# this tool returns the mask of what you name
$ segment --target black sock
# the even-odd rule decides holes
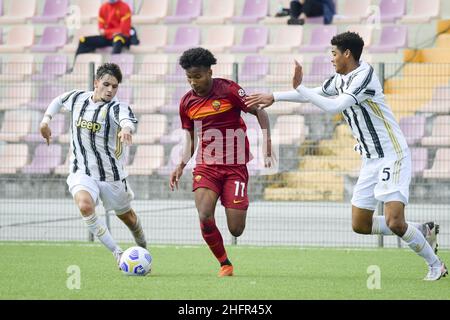
[[[228,265],[232,265],[232,264],[228,258],[221,263],[221,266]]]

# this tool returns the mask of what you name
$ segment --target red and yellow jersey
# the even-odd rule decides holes
[[[113,35],[119,33],[128,37],[130,36],[131,24],[131,12],[130,8],[127,3],[118,0],[117,2],[113,3],[106,2],[100,7],[98,21],[98,27],[105,30],[104,36],[108,39],[113,39]]]
[[[197,165],[201,164],[212,165],[240,165],[245,164],[251,160],[249,144],[246,134],[247,129],[244,121],[241,117],[241,111],[247,112],[247,108],[245,104],[245,92],[239,85],[232,81],[218,78],[214,78],[212,88],[209,94],[203,97],[199,96],[192,90],[185,94],[181,100],[180,105],[180,116],[183,129],[191,130],[196,129],[199,137],[199,147],[196,160]]]

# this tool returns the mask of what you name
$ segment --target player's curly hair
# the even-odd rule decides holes
[[[337,35],[332,38],[331,44],[336,46],[342,53],[348,49],[351,53],[357,63],[361,56],[364,45],[364,41],[358,33],[348,31]]]
[[[193,48],[184,51],[179,60],[179,63],[184,70],[188,69],[192,67],[205,67],[209,68],[213,65],[217,63],[217,61],[213,54],[208,50],[204,48],[199,47]]]
[[[105,63],[98,67],[98,68],[96,72],[96,79],[98,80],[102,78],[105,74],[109,74],[117,79],[118,83],[121,83],[122,79],[122,74],[120,68],[117,64],[111,63]]]

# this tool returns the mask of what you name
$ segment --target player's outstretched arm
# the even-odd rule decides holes
[[[61,102],[61,97],[57,97],[52,101],[48,107],[40,124],[40,132],[42,136],[46,141],[48,146],[50,144],[51,140],[51,130],[49,126],[50,121],[52,120],[53,116],[59,112],[63,105],[62,100]]]

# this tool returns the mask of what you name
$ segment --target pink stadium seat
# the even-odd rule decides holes
[[[396,20],[400,18],[405,14],[406,6],[406,1],[404,0],[381,0],[380,5],[379,3],[380,10],[380,14],[381,22],[384,23],[388,22],[391,23],[395,22]]]
[[[279,144],[298,145],[302,143],[305,139],[306,131],[304,117],[300,115],[282,115],[277,117],[274,127],[274,133],[277,132],[278,142]]]
[[[202,5],[202,0],[177,0],[175,12],[174,16],[169,16],[165,18],[165,23],[184,23],[188,24],[189,23],[196,18],[201,15]]]
[[[33,85],[30,83],[25,83],[15,83],[11,84],[4,89],[5,91],[0,101],[0,110],[12,110],[21,108],[27,105],[30,101],[32,97],[32,91]]]
[[[36,52],[54,52],[61,48],[66,44],[67,40],[67,29],[62,26],[49,26],[45,28],[42,36],[39,43],[31,47],[31,51]]]
[[[440,14],[440,0],[429,0],[425,1],[421,0],[412,0],[412,10],[407,13],[400,21],[402,24],[413,23],[424,23],[428,22],[434,18],[438,18]]]
[[[52,132],[52,142],[55,143],[60,135],[64,134],[67,129],[66,127],[65,120],[65,115],[63,114],[57,114],[52,120],[49,125]],[[33,132],[29,134],[24,138],[24,141],[29,142],[43,142],[45,141],[43,137],[41,136],[40,132]]]
[[[259,80],[263,78],[268,74],[269,66],[269,58],[266,56],[255,55],[245,56],[239,77],[239,81],[255,81]]]
[[[62,163],[62,150],[61,145],[57,144],[51,144],[49,145],[45,144],[41,144],[36,147],[33,158],[30,164],[23,167],[21,171],[26,174],[50,174],[52,170]]]
[[[136,93],[134,97],[132,109],[135,114],[154,113],[158,111],[166,102],[166,87],[161,85],[153,86],[147,86],[137,89],[136,87],[135,91]]]
[[[244,4],[243,10],[240,16],[236,16],[232,18],[232,23],[251,23],[255,24],[261,19],[265,17],[269,12],[269,4],[268,0],[246,0]]]
[[[370,53],[377,52],[375,53],[387,52],[391,52],[396,51],[403,48],[407,46],[407,26],[394,25],[390,26],[383,26],[380,37],[379,44],[373,45],[369,48]]]
[[[412,147],[414,148],[410,148],[412,163],[412,175],[413,177],[417,177],[422,176],[428,165],[428,150],[427,148],[417,147]]]
[[[64,163],[55,167],[54,172],[55,174],[62,175],[67,175],[69,172],[70,157],[72,153],[71,150],[69,150],[66,156]]]
[[[198,46],[200,43],[200,29],[196,27],[188,26],[181,26],[177,28],[173,44],[169,45],[165,47],[165,53],[180,53],[190,48]]]
[[[234,39],[235,29],[233,25],[223,25],[219,26],[212,26],[208,28],[207,35],[205,39],[202,44],[202,47],[206,48],[214,53],[217,52],[223,52],[229,49],[234,43]]]
[[[342,12],[340,9],[341,6],[337,5],[337,13],[333,19],[333,23],[346,23],[344,24],[353,23],[361,23],[362,19],[367,18],[369,14],[368,9],[370,7],[371,1],[369,0],[346,0]]]
[[[65,74],[67,70],[68,66],[68,59],[66,55],[49,55],[44,57],[44,59],[41,72],[36,74],[32,75],[31,79],[34,81],[41,80],[47,81],[56,79],[56,78]]]
[[[98,15],[99,9],[101,5],[101,0],[76,0],[74,4],[78,6],[80,10],[81,18],[81,22],[84,24],[92,23],[96,22]]]
[[[51,83],[46,83],[37,89],[37,97],[31,101],[27,104],[27,108],[32,109],[40,110],[41,111],[45,111],[52,100],[63,93],[65,91],[63,86]]]
[[[167,44],[168,27],[164,25],[144,25],[146,26],[141,26],[137,32],[138,32],[140,43],[138,46],[130,46],[130,53],[155,53],[162,50]]]
[[[274,83],[272,82],[291,84],[292,80],[288,75],[293,73],[294,67],[294,60],[296,60],[300,63],[304,62],[303,61],[303,56],[299,55],[280,55],[271,59],[270,64],[269,72],[265,79],[269,83]],[[268,108],[267,111],[275,111],[270,109],[272,108]]]
[[[9,29],[5,44],[0,45],[0,53],[23,53],[27,48],[31,47],[34,43],[34,27],[27,25],[21,25],[17,26],[14,26]]]
[[[268,41],[268,28],[264,26],[249,26],[244,29],[243,35],[239,45],[232,46],[231,52],[254,53],[258,52],[261,49],[265,47]]]
[[[115,54],[111,55],[109,61],[116,64],[120,67],[122,73],[123,79],[127,79],[128,78],[133,74],[134,60],[135,55],[127,53],[124,53],[120,54]]]
[[[178,62],[175,63],[171,66],[174,67],[174,71],[171,73],[165,76],[165,80],[169,82],[185,82],[187,81],[185,72],[184,70]]]
[[[3,16],[0,17],[0,25],[21,24],[26,24],[27,20],[31,18],[35,15],[36,7],[36,0],[15,0],[9,2],[9,10],[5,11]]]
[[[13,174],[17,173],[20,169],[26,165],[28,160],[28,146],[25,144],[8,144],[3,146],[0,150],[0,174]]]
[[[351,25],[347,26],[347,30],[353,32],[357,33],[363,38],[364,42],[364,49],[372,45],[372,41],[373,25],[366,25],[360,24],[358,25]]]
[[[303,26],[293,26],[289,25],[287,26],[283,26],[276,29],[276,33],[271,38],[270,44],[266,45],[261,52],[274,53],[289,53],[294,51],[298,51],[302,43],[303,37]]]
[[[169,158],[167,163],[163,166],[158,169],[157,171],[159,175],[170,175],[172,172],[180,162],[182,158],[183,146],[182,144],[178,144],[173,146],[170,152]],[[194,154],[191,158],[186,165],[185,170],[192,170],[195,166],[195,158],[196,154]]]
[[[13,110],[9,110],[4,112],[3,122],[0,131],[0,141],[13,142],[18,142],[22,140],[31,130],[32,112]]]
[[[433,163],[432,168],[424,170],[423,175],[424,178],[433,179],[450,179],[450,148],[441,148],[437,150]]]
[[[151,144],[157,142],[165,134],[167,127],[167,119],[166,115],[162,114],[143,114],[139,119],[138,127],[136,132],[133,138],[133,143],[138,144]]]
[[[137,63],[135,70],[138,72],[130,77],[130,81],[139,83],[144,82],[153,82],[158,81],[164,78],[168,71],[169,59],[168,55],[164,54],[154,54],[150,55],[145,55],[141,63]]]
[[[76,29],[73,34],[71,38],[70,43],[66,44],[60,51],[67,53],[74,53],[77,49],[79,42],[80,37],[85,36],[99,35],[98,34],[98,26],[93,24],[89,25],[82,25],[80,29]]]
[[[89,66],[92,61],[94,64],[94,71],[102,62],[103,58],[101,54],[95,53],[91,53],[87,54],[81,54],[77,56],[76,61],[74,65],[71,73],[65,75],[62,79],[63,81],[81,83],[86,83],[89,76]]]
[[[303,81],[306,83],[321,84],[332,75],[335,74],[335,70],[331,62],[330,56],[317,56],[313,58],[312,65],[309,72],[303,76]]]
[[[235,0],[229,0],[225,1],[221,0],[208,0],[207,3],[208,7],[204,13],[196,19],[196,24],[214,24],[219,25],[223,24],[233,17],[233,13],[234,15]]]
[[[420,142],[425,135],[426,123],[426,116],[421,115],[414,116],[404,117],[400,119],[399,124],[402,131],[406,139],[409,146],[412,146],[420,143]]]
[[[116,95],[119,100],[120,101],[129,105],[133,103],[133,88],[134,87],[130,86],[123,85],[119,87],[119,89]]]
[[[213,78],[220,78],[231,79],[233,75],[233,72],[234,64],[236,61],[234,55],[224,53],[226,54],[216,54],[215,56],[217,60],[217,64],[211,66],[211,68],[213,72]]]
[[[156,170],[162,166],[164,162],[164,150],[163,146],[159,145],[138,145],[134,157],[133,161],[130,166],[126,167],[126,171],[131,175],[145,175],[147,176],[152,174],[154,170]]]
[[[163,114],[175,114],[179,112],[179,106],[181,98],[191,89],[187,85],[183,85],[185,86],[176,87],[171,96],[171,102],[162,106],[161,105],[160,112]]]
[[[9,58],[2,61],[3,63],[2,71],[3,71],[0,75],[0,81],[10,82],[13,81],[23,81],[27,79],[32,75],[35,70],[34,57],[30,54],[14,54],[9,56]]]
[[[156,1],[142,1],[142,6],[138,14],[133,15],[132,20],[133,24],[156,24],[166,17],[168,12],[168,0],[160,0]]]
[[[68,12],[69,4],[69,0],[46,0],[43,10],[42,14],[33,18],[32,21],[36,23],[40,23],[57,22],[65,17]]]
[[[433,124],[431,136],[424,137],[422,140],[422,146],[450,146],[450,131],[449,127],[450,121],[450,115],[442,115],[436,117],[433,122]]]
[[[420,110],[420,112],[433,113],[439,113],[443,114],[450,113],[450,86],[439,86],[434,89],[432,99],[429,103],[425,104]]]
[[[326,26],[322,26],[316,27],[312,30],[309,44],[300,46],[300,53],[305,52],[323,52],[327,50],[331,47],[331,40],[337,33],[337,27],[332,25],[328,25]]]

